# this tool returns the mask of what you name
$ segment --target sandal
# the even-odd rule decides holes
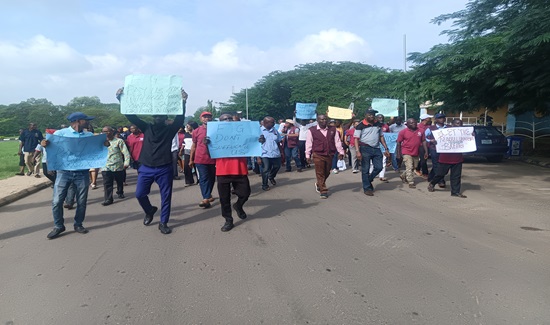
[[[388,179],[386,178],[381,178],[379,179],[381,182],[388,183],[389,183]]]

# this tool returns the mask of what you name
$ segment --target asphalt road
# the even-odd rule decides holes
[[[172,234],[163,236],[157,228],[158,216],[148,228],[142,225],[143,214],[131,194],[135,188],[135,173],[130,171],[127,198],[107,207],[102,207],[102,189],[90,191],[86,226],[90,231],[86,236],[71,231],[74,210],[66,214],[67,233],[53,241],[45,238],[53,225],[51,211],[51,188],[0,208],[0,324],[550,324],[550,256],[548,252],[550,233],[550,170],[513,161],[497,164],[471,160],[463,168],[463,191],[467,199],[452,198],[448,189],[429,193],[424,182],[415,189],[405,188],[395,173],[389,171],[390,184],[376,183],[375,197],[365,197],[360,187],[360,176],[348,171],[329,177],[331,195],[328,200],[320,200],[313,187],[314,175],[312,169],[302,173],[280,173],[278,185],[268,192],[261,191],[259,176],[250,175],[254,193],[245,208],[250,217],[226,234],[219,231],[223,223],[217,200],[211,210],[197,208],[200,196],[198,187],[183,188],[183,181],[176,181],[171,218]],[[159,202],[158,188],[153,187],[152,202]]]

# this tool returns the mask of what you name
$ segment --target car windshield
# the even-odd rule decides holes
[[[499,131],[495,128],[489,127],[485,127],[483,128],[476,128],[475,130],[476,134],[480,135],[481,136],[499,136],[501,135]]]

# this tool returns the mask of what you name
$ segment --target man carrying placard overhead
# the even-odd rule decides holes
[[[166,234],[171,233],[171,230],[167,224],[170,216],[173,179],[172,160],[172,155],[171,151],[172,141],[178,130],[183,125],[185,112],[185,106],[188,95],[182,88],[181,92],[182,100],[182,112],[176,116],[171,124],[166,124],[167,115],[153,115],[153,123],[148,123],[142,120],[136,115],[126,115],[127,119],[141,130],[144,135],[144,139],[142,149],[139,158],[140,165],[136,190],[136,197],[145,214],[143,222],[147,227],[152,221],[154,215],[159,208],[152,206],[148,196],[153,182],[157,183],[159,187],[161,196],[161,211],[160,222],[158,227],[161,233]],[[118,89],[116,96],[119,102],[123,93],[123,89]]]

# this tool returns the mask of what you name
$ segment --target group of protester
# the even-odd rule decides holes
[[[212,193],[216,181],[222,217],[226,220],[220,231],[227,232],[234,228],[233,209],[239,219],[246,219],[247,215],[243,208],[251,193],[248,175],[250,169],[256,170],[262,175],[262,190],[267,191],[277,184],[277,175],[284,162],[287,173],[292,170],[292,159],[298,173],[313,165],[315,170],[315,188],[322,200],[329,197],[327,180],[330,175],[338,173],[338,164],[347,155],[353,173],[361,172],[362,187],[366,196],[374,196],[373,182],[378,176],[381,182],[388,182],[384,175],[387,166],[399,173],[402,161],[406,169],[399,176],[411,188],[415,188],[414,175],[417,167],[424,176],[422,164],[431,155],[433,169],[427,173],[428,189],[431,193],[437,185],[445,188],[444,177],[451,169],[451,196],[466,198],[460,192],[460,178],[462,163],[462,154],[437,154],[435,147],[437,142],[431,131],[447,127],[444,114],[435,114],[435,124],[431,124],[432,116],[425,114],[420,117],[420,123],[411,117],[405,123],[398,117],[392,120],[390,125],[386,124],[382,115],[371,109],[367,110],[363,120],[355,119],[344,125],[339,121],[333,121],[323,114],[318,114],[316,120],[301,120],[299,124],[295,118],[280,121],[277,127],[273,117],[266,116],[261,122],[260,131],[261,157],[211,158],[208,147],[210,140],[207,135],[208,124],[213,120],[212,113],[205,111],[200,116],[201,126],[194,122],[188,122],[183,128],[187,93],[182,90],[182,112],[170,121],[166,115],[153,115],[153,123],[145,122],[136,115],[125,115],[132,124],[127,131],[104,126],[101,131],[107,136],[104,145],[108,147],[107,162],[101,170],[104,188],[104,206],[112,205],[115,181],[117,185],[116,193],[118,198],[124,198],[124,187],[127,169],[131,166],[139,171],[135,195],[145,215],[142,223],[146,226],[150,225],[159,208],[151,203],[149,195],[153,182],[158,184],[160,191],[160,221],[158,227],[161,233],[168,234],[172,231],[168,224],[170,216],[173,181],[179,179],[179,171],[184,173],[186,186],[194,184],[197,177],[202,199],[197,205],[207,210],[215,200]],[[63,207],[71,209],[76,200],[74,231],[81,233],[89,232],[84,226],[88,190],[94,182],[89,170],[55,170],[47,174],[55,174],[52,207],[55,228],[46,236],[53,240],[66,230],[63,217]],[[22,132],[20,149],[26,163],[33,160],[28,157],[37,152],[43,152],[45,174],[47,169],[46,153],[49,141],[44,139],[33,122],[28,129]],[[70,138],[80,138],[93,136],[89,122],[94,118],[78,111],[68,116],[69,126],[55,131],[53,135]],[[387,133],[398,133],[396,152],[391,154],[383,135]],[[218,118],[220,122],[239,121],[239,116],[225,113]],[[460,120],[453,120],[452,127],[462,126]],[[29,169],[26,175],[39,174],[38,170]],[[116,93],[119,100],[123,94],[123,88]],[[232,194],[237,197],[236,203],[231,204]]]

